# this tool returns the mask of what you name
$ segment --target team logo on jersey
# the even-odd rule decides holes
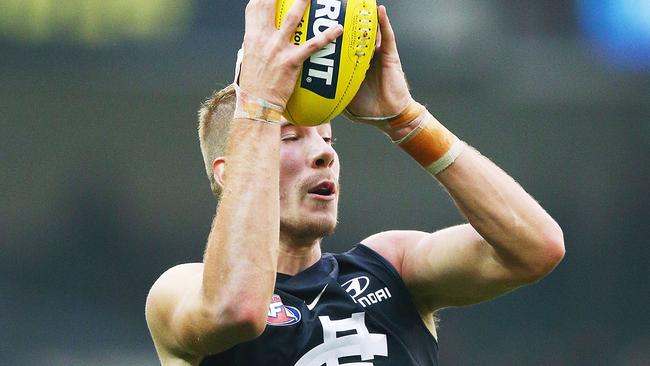
[[[363,307],[369,306],[375,304],[392,297],[392,295],[387,286],[376,291],[371,292],[367,294],[364,294],[370,283],[369,277],[361,276],[352,279],[346,282],[342,286],[344,290],[350,295],[354,302],[359,304]]]
[[[365,323],[365,312],[351,313],[351,317],[334,320],[327,316],[318,316],[323,329],[323,343],[313,348],[302,356],[294,366],[337,366],[341,365],[372,366],[377,356],[388,357],[388,350],[387,335],[380,333],[370,333]],[[353,357],[360,358],[362,362],[353,362],[343,359],[347,357]]]
[[[296,308],[291,306],[285,306],[282,302],[282,300],[279,295],[273,294],[269,307],[269,310],[267,314],[267,325],[276,326],[288,326],[296,324],[301,321],[301,315],[300,311]]]

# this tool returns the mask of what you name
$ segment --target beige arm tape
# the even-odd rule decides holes
[[[446,128],[434,117],[427,111],[425,107],[414,101],[399,115],[390,120],[390,126],[396,129],[417,123],[416,127],[404,137],[399,140],[393,142],[398,145],[411,156],[426,170],[432,175],[436,175],[451,165],[458,157],[465,147],[465,143],[457,137]]]
[[[280,106],[271,103],[263,99],[253,96],[242,90],[235,83],[235,87],[237,98],[236,105],[234,114],[234,118],[240,118],[275,124],[281,124],[283,121],[283,116],[284,109]]]

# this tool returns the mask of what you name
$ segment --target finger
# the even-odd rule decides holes
[[[275,24],[274,26],[276,4],[277,0],[250,0],[246,8],[246,15],[247,27],[250,21],[252,26],[253,24],[263,26],[261,27],[267,28],[272,25],[275,29]]]
[[[338,24],[329,28],[325,31],[309,40],[296,49],[298,50],[297,56],[300,62],[304,61],[316,52],[320,50],[330,43],[343,34],[343,25]]]
[[[397,49],[396,44],[395,34],[391,25],[385,6],[382,5],[378,7],[378,18],[380,27],[379,31],[381,34],[382,50],[386,51],[395,50]]]
[[[299,24],[304,14],[306,8],[310,0],[296,0],[289,11],[287,13],[286,17],[282,21],[280,29],[280,33],[282,37],[287,38],[291,36],[295,31]]]
[[[375,51],[377,51],[381,46],[382,42],[382,38],[381,29],[377,29],[376,41],[375,46]]]

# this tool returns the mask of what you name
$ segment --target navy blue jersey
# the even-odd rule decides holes
[[[426,366],[437,365],[437,342],[423,323],[399,274],[383,257],[360,243],[346,253],[338,254],[325,253],[318,262],[295,276],[278,274],[275,290],[269,309],[266,328],[261,336],[251,341],[239,344],[221,353],[204,358],[200,366],[223,366],[227,365],[246,366],[330,366],[347,365],[362,366],[413,365]]]

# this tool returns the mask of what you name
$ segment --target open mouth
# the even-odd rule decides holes
[[[323,181],[309,190],[308,193],[324,197],[328,197],[332,196],[336,193],[335,191],[336,187],[334,183],[331,181]]]

